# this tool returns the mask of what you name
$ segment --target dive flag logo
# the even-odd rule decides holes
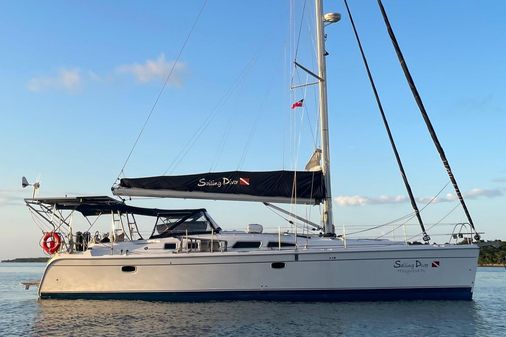
[[[250,186],[250,179],[248,178],[239,178],[239,185],[244,186]]]
[[[440,261],[435,260],[433,261],[432,262],[432,268],[438,268],[440,265]]]

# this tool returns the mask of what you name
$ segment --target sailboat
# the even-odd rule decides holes
[[[260,202],[296,221],[313,228],[315,232],[280,231],[267,233],[261,224],[249,224],[244,232],[223,230],[205,209],[169,209],[149,208],[127,205],[124,200],[106,196],[92,196],[51,198],[35,197],[24,200],[32,212],[50,224],[51,230],[46,232],[41,243],[43,249],[51,256],[39,285],[39,296],[43,299],[125,299],[180,301],[232,300],[328,301],[425,299],[466,300],[472,299],[479,250],[472,238],[464,244],[428,244],[429,238],[424,231],[426,244],[411,244],[405,241],[393,241],[385,239],[350,239],[344,234],[336,235],[333,219],[327,102],[325,26],[341,19],[338,13],[323,14],[322,0],[315,0],[315,12],[318,71],[314,76],[318,81],[321,145],[304,171],[271,171],[267,172],[233,171],[173,176],[161,176],[137,178],[122,178],[112,189],[114,195],[124,197],[160,197],[245,201]],[[273,203],[324,205],[320,224],[287,211]],[[111,217],[111,232],[104,234],[75,230],[72,216],[81,213],[92,228],[97,218]],[[151,219],[154,225],[149,237],[141,236],[139,217]],[[469,233],[460,231],[459,236],[476,234],[473,226]]]

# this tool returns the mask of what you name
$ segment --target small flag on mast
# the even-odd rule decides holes
[[[302,107],[303,105],[303,103],[304,99],[302,99],[292,104],[291,109],[294,109],[298,107]]]

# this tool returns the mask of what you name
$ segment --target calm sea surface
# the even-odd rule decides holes
[[[469,302],[431,301],[398,302],[322,303],[229,302],[199,303],[168,303],[133,301],[73,301],[37,300],[36,288],[25,291],[19,281],[41,278],[44,264],[27,264],[1,263],[0,268],[0,336],[205,336],[502,336],[506,336],[506,268],[480,268],[477,277],[474,300]]]

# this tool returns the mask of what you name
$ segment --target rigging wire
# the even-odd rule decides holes
[[[268,209],[276,215],[280,217],[289,223],[289,224],[294,225],[296,224],[291,220],[285,217],[271,208],[269,206]]]
[[[297,198],[297,183],[296,185],[297,177],[297,165],[298,165],[300,150],[299,152],[302,136],[302,131],[304,123],[304,119],[305,111],[304,106],[300,118],[299,123],[297,123],[298,118],[296,118],[295,113],[291,114],[294,115],[292,128],[293,132],[293,169],[294,173],[292,185],[291,208],[296,208],[297,204],[296,202]],[[305,87],[303,96],[305,99],[307,92],[307,87]],[[296,127],[300,124],[300,128]],[[308,77],[310,75],[305,75]]]
[[[289,227],[296,229],[295,230],[299,227],[301,227],[303,231],[304,229],[309,230],[309,226],[306,224],[301,222],[297,222],[288,218],[284,216],[280,213],[276,211],[270,207],[266,207],[273,213],[289,223],[291,225],[293,225]]]
[[[316,149],[318,145],[318,141],[317,134],[313,129],[313,128],[309,114],[306,104],[303,104],[302,109],[304,115],[305,115],[308,122],[308,127],[310,131],[314,147],[314,149]],[[307,86],[304,87],[304,92],[302,96],[304,100],[304,102],[307,102],[307,97],[308,95],[307,90]],[[296,75],[299,82],[301,82],[300,74],[299,72],[295,70]],[[306,75],[306,82],[308,82],[309,76],[310,75]],[[316,129],[317,128],[317,124],[316,123],[315,128]],[[315,111],[318,112],[317,108]]]
[[[378,225],[377,226],[369,227],[365,229],[349,233],[346,234],[346,236],[349,236],[365,232],[380,228],[382,227],[391,225],[397,222],[408,218],[412,218],[414,214],[414,212],[412,212],[396,219],[389,221],[389,222]]]
[[[440,191],[429,200],[420,210],[420,212],[421,212],[436,200],[439,195],[444,191],[449,184],[449,180]],[[412,219],[413,219],[415,215],[414,214],[406,220],[401,224],[396,227],[392,230],[388,232],[383,234],[376,239],[378,239],[387,235],[393,232],[404,225]],[[426,234],[423,232],[416,235],[417,236],[421,234]],[[435,226],[430,227],[431,228]]]
[[[164,176],[167,172],[171,172],[175,169],[188,153],[189,151],[211,123],[219,112],[221,107],[232,97],[234,93],[240,86],[247,75],[252,69],[257,59],[258,54],[255,54],[242,70],[238,77],[236,79],[231,86],[219,100],[203,122],[186,143],[178,154],[174,159],[169,166],[163,173]]]
[[[40,220],[39,220],[32,209],[29,209],[32,220],[41,231],[43,235],[45,232],[44,227],[46,227],[46,223]]]
[[[413,213],[413,215],[402,223],[395,227],[391,230],[382,234],[381,235],[376,237],[375,239],[379,239],[388,235],[391,233],[395,232],[395,231],[403,226],[407,225],[407,224],[410,220],[414,218],[415,215]],[[425,233],[420,233],[423,234]]]
[[[314,28],[308,20],[307,25],[307,31],[311,41],[311,45],[312,57],[310,57],[311,63],[311,69],[315,69],[317,67],[316,62],[317,58],[317,49],[314,31]],[[316,145],[315,144],[315,149],[317,148],[320,141],[320,130],[318,126],[320,121],[320,116],[318,108],[314,109],[315,119],[315,133],[314,137]],[[317,90],[313,90],[314,107],[318,107],[319,101]]]
[[[240,158],[237,167],[238,171],[243,165],[246,158],[249,147],[253,139],[258,126],[258,121],[259,121],[265,106],[266,102],[270,96],[272,90],[272,86],[273,82],[271,82],[271,86],[268,86],[265,95],[262,95],[263,98],[260,103],[259,108],[259,112],[255,114],[255,118],[254,119],[249,132]],[[211,167],[210,172],[215,170],[219,163],[228,138],[232,129],[232,122],[236,119],[236,115],[229,117],[225,130],[218,148],[216,152],[215,158]],[[264,49],[264,46],[260,46],[257,50],[255,55],[252,60],[251,65],[247,64],[250,68],[250,71],[256,64],[257,60]],[[236,90],[237,90],[241,87],[242,83],[238,83]],[[225,100],[222,104],[225,104]],[[244,121],[240,121],[244,124]]]
[[[397,55],[400,64],[404,74],[420,112],[435,146],[439,154],[440,158],[447,173],[470,225],[475,234],[475,240],[480,240],[480,235],[476,230],[474,224],[456,180],[441,144],[440,143],[426,110],[415,84],[405,60],[390,23],[384,7],[381,0],[377,0],[379,7],[389,35]]]
[[[292,101],[300,99],[299,95],[296,99],[294,93],[296,88],[304,88],[303,91],[302,97],[306,103],[302,106],[300,120],[296,111],[290,113],[291,123],[291,140],[292,154],[294,162],[294,171],[296,171],[299,160],[300,148],[302,140],[302,136],[304,127],[304,119],[307,119],[307,123],[311,136],[311,138],[315,151],[318,147],[318,131],[313,131],[313,127],[310,116],[307,103],[309,80],[309,72],[297,63],[299,54],[301,37],[304,25],[304,19],[307,1],[304,2],[298,28],[298,32],[295,47],[291,79],[292,97]],[[292,188],[292,203],[291,207],[293,212],[295,212],[297,195],[296,174],[295,172]],[[299,71],[299,67],[306,71],[306,82],[301,81],[301,75]],[[306,85],[297,86],[294,89],[294,81],[295,77],[299,83],[306,83]],[[311,36],[314,48],[312,50],[315,55],[316,56],[316,49],[313,34],[308,34]],[[319,114],[317,108],[315,111],[317,124],[314,125],[317,129]],[[309,33],[312,31],[310,21],[307,21],[307,27]],[[316,91],[313,91],[315,100],[315,106],[318,106]],[[292,24],[292,31],[295,32],[295,24]],[[313,63],[313,68],[316,57],[311,59]],[[309,216],[310,217],[311,211],[310,209]]]
[[[90,232],[90,231],[92,228],[97,222],[101,216],[102,214],[102,212],[100,212],[93,221],[92,223],[88,218],[89,217],[85,217],[86,220],[90,225],[86,231],[86,232]]]
[[[428,229],[429,230],[438,225],[450,215],[458,208],[460,204],[458,202],[450,211],[435,223],[431,225]],[[417,234],[412,236],[407,239],[410,240],[420,235],[420,233]]]
[[[222,136],[215,155],[214,154],[214,159],[210,168],[209,167],[209,172],[216,170],[216,168],[221,159],[222,154],[230,134],[232,121],[232,118],[229,118],[224,129],[225,131]]]
[[[413,209],[423,233],[423,241],[430,241],[430,237],[427,233],[419,210],[405,171],[396,145],[385,113],[371,72],[369,66],[367,59],[352,16],[347,0],[344,0],[346,8],[360,52],[375,98],[378,107],[389,139],[390,144],[394,153],[401,175]]]
[[[249,133],[243,148],[243,150],[236,170],[240,170],[243,166],[247,156],[248,151],[257,129],[259,121],[262,116],[262,112],[264,111],[266,103],[269,100],[272,89],[272,84],[268,89],[263,99],[259,109],[259,113],[256,114]]]
[[[302,83],[296,62],[298,61],[298,55],[299,49],[302,30],[304,21],[304,17],[306,6],[307,0],[306,0],[303,5],[297,39],[295,48],[291,80],[291,86],[293,87],[294,82],[294,78],[296,75],[298,83]],[[309,127],[311,134],[315,150],[318,145],[318,130],[314,131],[308,111],[307,104],[303,104],[303,111],[306,115],[308,121]],[[312,39],[313,45],[313,49],[314,57],[310,58],[313,63],[314,68],[314,62],[316,58],[316,50],[314,38],[311,29],[310,22],[307,22],[307,27],[309,35]],[[307,101],[307,85],[304,85],[304,91],[303,98],[306,103]],[[315,129],[317,129],[319,114],[317,109],[315,109],[316,119]],[[318,106],[316,91],[313,91],[314,95],[313,96],[315,100],[315,106]],[[305,83],[308,83],[309,76],[307,76]]]
[[[362,230],[356,231],[357,232],[348,233],[347,236],[364,232],[371,230],[377,229],[386,226],[391,225],[399,221],[406,219],[405,223],[414,217],[414,211],[396,219],[390,221],[386,223],[382,224]],[[433,202],[446,188],[450,183],[449,180],[439,191],[439,192],[430,199],[420,210],[420,212],[421,212]]]
[[[179,61],[184,50],[204,10],[207,4],[208,0],[204,0],[204,1],[183,43],[178,53],[176,58],[173,63],[171,68],[168,73],[162,86],[154,102],[134,143],[115,181],[116,182],[118,181],[130,159],[150,119],[161,97],[164,92],[176,66]]]
[[[294,56],[294,60],[297,60],[299,45],[300,45],[300,41],[303,23],[304,21],[304,17],[307,0],[305,0],[303,5],[301,17],[300,22],[299,30],[297,38],[296,47]]]
[[[298,142],[294,133],[294,151],[298,153],[297,149],[299,148],[301,140],[302,126],[303,126],[302,119],[305,115],[311,135],[314,148],[315,150],[318,146],[317,133],[313,131],[313,128],[306,104],[302,105],[302,114],[300,124],[299,136]],[[300,74],[298,68],[296,64],[299,50],[300,42],[304,21],[304,17],[306,6],[307,1],[304,1],[299,27],[295,49],[294,56],[294,66],[292,69],[292,77],[291,81],[293,87],[293,80],[296,76],[298,82],[302,83]],[[308,86],[305,84],[302,97],[306,103],[307,102],[308,90],[307,91]],[[309,76],[306,72],[306,79],[305,83],[309,83]],[[310,24],[308,21],[308,31],[311,32]],[[296,133],[295,126],[293,132]],[[319,115],[317,112],[317,116]]]

